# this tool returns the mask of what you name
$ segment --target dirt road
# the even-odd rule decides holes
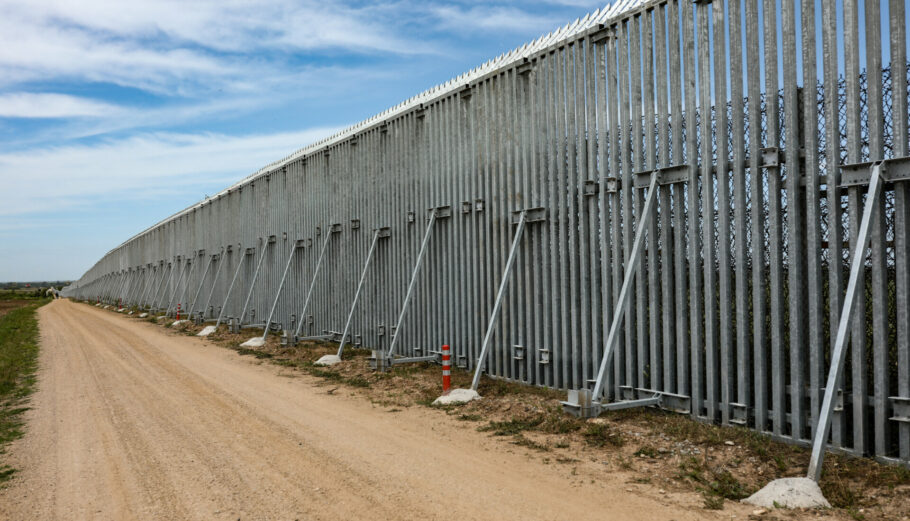
[[[332,393],[315,379],[252,359],[196,338],[167,333],[159,327],[80,304],[57,299],[41,309],[42,348],[39,390],[33,398],[26,437],[10,446],[14,466],[22,471],[6,490],[0,491],[0,519],[27,520],[236,519],[450,519],[566,519],[669,520],[730,518],[730,509],[718,514],[656,495],[630,493],[622,478],[602,471],[596,479],[585,470],[576,475],[565,465],[548,465],[435,411],[416,407],[397,412],[372,404],[341,389]]]

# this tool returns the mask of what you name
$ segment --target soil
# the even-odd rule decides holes
[[[4,315],[17,308],[22,307],[34,301],[32,300],[0,300],[0,318]]]
[[[126,315],[61,300],[41,308],[42,344],[39,390],[33,398],[26,437],[10,446],[14,466],[23,469],[7,490],[0,491],[1,519],[378,519],[605,519],[910,519],[910,472],[863,459],[829,455],[821,488],[837,508],[826,510],[758,509],[737,502],[776,477],[805,475],[807,450],[777,443],[746,429],[714,426],[657,410],[620,411],[589,420],[574,419],[560,410],[561,392],[484,378],[479,390],[484,399],[461,406],[430,407],[441,390],[439,365],[415,364],[380,374],[369,369],[367,350],[348,348],[343,362],[330,368],[316,368],[312,362],[337,350],[336,344],[314,343],[288,349],[271,334],[265,346],[252,350],[238,347],[256,331],[231,336],[222,329],[205,339],[192,336],[202,327],[186,323],[172,329]],[[471,374],[455,370],[452,376],[454,387],[468,387]]]

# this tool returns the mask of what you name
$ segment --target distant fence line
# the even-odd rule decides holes
[[[629,400],[661,393],[674,397],[674,408],[708,421],[744,425],[790,443],[809,444],[818,412],[869,177],[870,162],[888,160],[889,180],[873,211],[871,238],[830,444],[837,450],[910,464],[910,275],[908,241],[908,71],[905,0],[782,1],[732,0],[725,2],[667,1],[617,3],[282,161],[139,234],[106,255],[63,294],[164,310],[180,307],[211,320],[220,315],[309,336],[342,331],[376,231],[374,253],[352,321],[353,343],[384,350],[398,333],[396,355],[420,356],[449,343],[457,366],[474,369],[519,218],[526,218],[486,368],[490,375],[526,383],[566,389],[589,388],[597,372],[652,174],[658,171],[654,219],[649,220],[629,306],[603,391],[609,400]],[[395,329],[423,239],[428,244],[400,332]],[[302,312],[318,264],[311,300]],[[265,324],[278,293],[276,311]]]

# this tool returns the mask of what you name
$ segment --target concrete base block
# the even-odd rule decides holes
[[[439,405],[460,404],[467,403],[474,400],[478,400],[482,397],[475,391],[470,389],[453,389],[448,394],[441,396],[434,400],[433,405]]]
[[[148,317],[148,313],[144,312],[137,316],[140,318],[144,318]]]
[[[741,502],[767,508],[785,507],[790,508],[830,508],[830,504],[824,497],[817,483],[809,478],[784,478],[774,480],[753,495],[743,500]]]
[[[208,336],[216,331],[216,327],[211,325],[204,327],[198,334],[197,332],[197,336],[204,337]]]
[[[175,327],[184,323],[189,322],[186,320],[178,320],[170,324],[170,327]]]
[[[261,337],[257,336],[249,339],[241,344],[242,347],[260,347],[265,344],[265,340]]]
[[[341,362],[341,358],[336,355],[325,355],[317,360],[313,365],[322,366],[329,366],[337,364]]]

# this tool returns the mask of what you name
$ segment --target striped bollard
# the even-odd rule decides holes
[[[180,319],[181,304],[179,302],[177,305],[176,318],[176,320],[179,321]]]
[[[451,358],[449,345],[442,345],[442,363],[443,385],[443,395],[447,395],[449,393],[451,384],[450,369],[451,369],[450,362],[450,358]]]

